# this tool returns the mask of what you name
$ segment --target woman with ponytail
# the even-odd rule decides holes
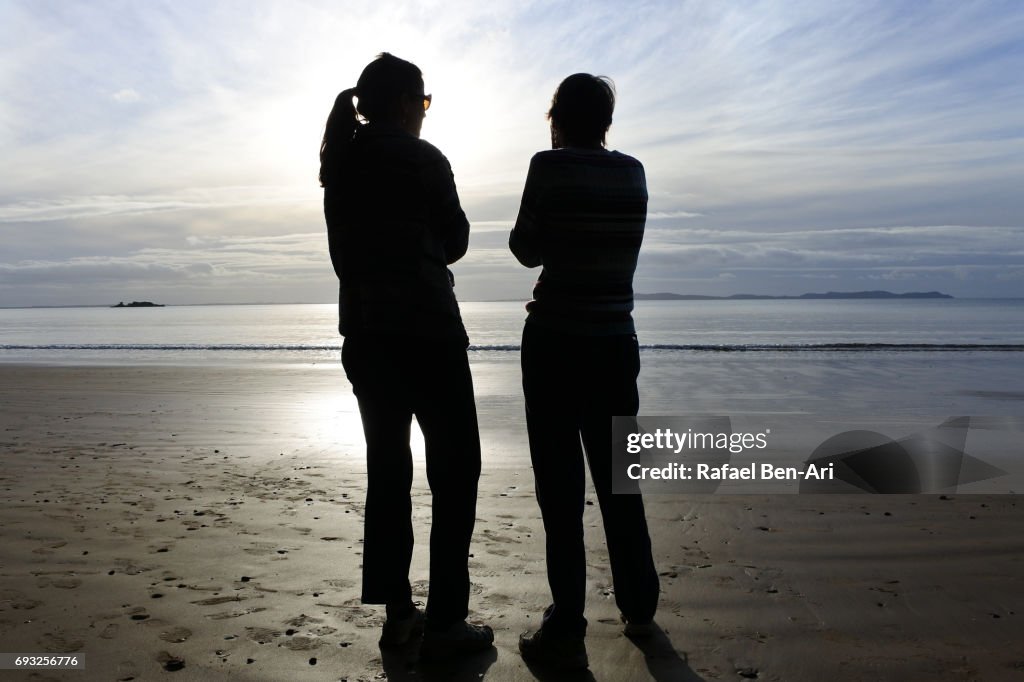
[[[469,225],[459,201],[449,163],[437,148],[418,138],[430,101],[418,66],[383,52],[363,70],[355,88],[340,92],[328,117],[320,150],[320,173],[331,260],[339,281],[339,331],[344,337],[342,362],[359,404],[367,449],[367,481],[363,557],[362,602],[386,605],[386,620],[380,641],[382,647],[403,645],[423,631],[420,659],[444,658],[490,647],[494,638],[490,627],[467,624],[469,592],[468,557],[474,522],[480,463],[480,445],[472,382],[467,355],[468,343],[448,267],[466,253]],[[413,470],[409,439],[414,414],[424,437],[427,475],[432,494],[432,524],[430,536],[430,588],[425,615],[412,601],[409,573],[413,544],[410,492]]]

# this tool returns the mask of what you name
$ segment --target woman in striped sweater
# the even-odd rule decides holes
[[[628,636],[650,635],[659,589],[641,495],[612,495],[612,415],[637,415],[639,356],[633,318],[633,277],[644,232],[648,196],[643,165],[631,156],[605,149],[605,135],[612,121],[615,97],[611,80],[582,73],[567,77],[557,88],[549,114],[553,150],[538,152],[532,159],[516,223],[508,245],[522,265],[543,268],[533,291],[522,341],[522,367],[528,432],[537,496],[545,527],[547,569],[552,598],[540,629],[520,638],[520,651],[529,662],[560,668],[587,668],[588,662],[584,641],[587,623],[584,617],[586,570],[582,515],[584,507],[584,450],[596,489],[605,528],[616,599]]]

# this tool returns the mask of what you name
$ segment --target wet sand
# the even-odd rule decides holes
[[[358,603],[364,477],[359,416],[340,367],[57,367],[0,365],[1,532],[0,563],[0,651],[84,653],[87,671],[3,671],[1,678],[33,680],[480,680],[568,679],[527,668],[516,651],[518,634],[536,625],[547,598],[542,535],[525,440],[515,362],[474,363],[485,459],[471,563],[473,618],[491,624],[497,634],[495,651],[440,667],[415,666],[415,649],[383,655],[376,643],[384,613]],[[620,634],[596,498],[587,500],[590,671],[581,680],[1024,680],[1024,588],[1024,509],[1015,496],[650,496],[647,511],[663,590],[656,637],[637,644]],[[414,512],[418,544],[412,573],[418,600],[426,595],[429,494],[418,454]],[[825,399],[828,381],[781,388],[808,404]],[[701,392],[713,394],[715,371],[705,364]],[[722,370],[720,398],[737,375]],[[869,380],[841,367],[852,385]]]

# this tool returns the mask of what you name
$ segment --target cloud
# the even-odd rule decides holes
[[[677,210],[675,211],[658,211],[648,212],[647,216],[648,220],[661,220],[683,218],[693,218],[700,217],[704,214],[687,211]]]
[[[0,49],[0,153],[5,172],[0,194],[1,257],[7,284],[45,281],[43,264],[78,297],[102,273],[213,288],[233,281],[259,299],[298,297],[303,286],[289,279],[325,263],[322,236],[294,242],[293,234],[322,234],[316,152],[326,114],[337,91],[354,84],[363,65],[382,49],[417,61],[435,98],[423,134],[449,157],[475,235],[460,278],[460,297],[518,291],[530,276],[508,260],[504,242],[517,212],[529,158],[550,143],[545,115],[556,83],[576,70],[607,74],[616,81],[618,99],[609,144],[643,161],[649,182],[650,214],[637,286],[694,282],[711,287],[803,287],[827,276],[838,289],[884,273],[906,273],[967,292],[1021,295],[1024,152],[1024,94],[1017,75],[1024,69],[1024,8],[995,2],[942,5],[874,0],[855,4],[753,2],[733,7],[718,3],[588,3],[585,9],[537,2],[362,3],[344,7],[318,0],[292,5],[152,2],[126,5],[102,0],[88,3],[8,3]],[[36,292],[26,283],[3,298],[31,303]]]
[[[139,92],[131,88],[126,88],[114,92],[111,96],[114,100],[120,103],[134,103],[140,101],[142,98]]]
[[[13,263],[0,263],[0,283],[10,286],[44,284],[48,286],[67,285],[115,284],[126,287],[158,284],[171,288],[185,284],[208,286],[215,290],[219,284],[244,282],[253,285],[275,280],[286,284],[291,278],[316,277],[328,282],[333,276],[326,254],[325,238],[321,233],[255,237],[191,238],[180,248],[144,248],[124,256],[73,257],[63,260],[36,260]]]
[[[279,206],[309,202],[308,196],[297,195],[286,188],[274,187],[212,187],[200,189],[192,188],[165,195],[153,194],[73,196],[60,197],[46,200],[30,200],[0,205],[0,223],[24,223],[74,220],[110,216],[141,215],[157,212],[183,210],[208,210],[241,207]]]

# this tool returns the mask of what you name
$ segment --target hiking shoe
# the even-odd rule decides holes
[[[399,647],[406,644],[423,631],[424,612],[417,608],[413,608],[409,615],[402,618],[389,618],[385,621],[379,641],[379,647]]]
[[[425,630],[420,651],[420,660],[425,662],[442,660],[463,654],[469,654],[492,648],[494,637],[492,629],[485,625],[475,625],[464,621],[460,621],[443,630]]]
[[[555,670],[570,670],[587,669],[589,662],[583,636],[559,635],[553,635],[542,627],[531,634],[525,633],[519,637],[519,648],[523,659],[529,663]]]
[[[655,626],[653,620],[643,621],[632,621],[624,615],[620,614],[620,621],[624,624],[623,633],[626,637],[642,639],[651,637],[655,631]]]

